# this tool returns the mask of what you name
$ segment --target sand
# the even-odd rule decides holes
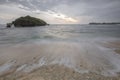
[[[120,58],[119,53],[117,56],[115,50],[112,50],[112,48],[116,48],[120,47],[119,42],[108,42],[101,46],[96,44],[83,42],[84,43],[77,44],[79,43],[69,43],[63,42],[55,43],[57,42],[51,43],[47,43],[42,42],[44,43],[33,43],[14,45],[0,46],[0,80],[120,80],[120,73],[119,75],[120,67],[119,68],[120,61],[119,63]],[[92,47],[89,46],[93,45],[92,46]],[[107,48],[108,48],[110,49],[105,49]],[[106,48],[104,49],[105,46]]]
[[[93,73],[85,74],[81,74],[77,72],[72,69],[62,66],[58,65],[52,65],[50,66],[46,66],[40,67],[40,68],[35,70],[28,74],[24,74],[18,75],[19,74],[15,75],[17,74],[12,74],[5,76],[1,77],[0,80],[120,80],[120,76],[114,77],[107,77]]]
[[[120,54],[120,41],[111,41],[113,42],[108,42],[103,44],[105,47],[113,49],[116,53]]]
[[[119,54],[120,54],[120,49],[116,49],[115,52]]]

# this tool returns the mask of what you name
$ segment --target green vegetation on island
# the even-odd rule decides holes
[[[113,25],[120,24],[120,22],[116,22],[106,23],[107,22],[99,23],[93,22],[88,24],[93,25]]]
[[[7,23],[7,26],[5,26],[9,28],[13,25],[16,27],[29,27],[42,26],[48,25],[46,22],[40,19],[34,17],[28,16],[23,17],[18,18],[14,21],[11,22],[13,23]]]

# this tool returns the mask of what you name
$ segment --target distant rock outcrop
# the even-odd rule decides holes
[[[11,27],[13,25],[16,27],[29,27],[42,26],[48,25],[46,22],[40,19],[34,17],[28,16],[24,16],[26,17],[21,17],[16,19],[16,20],[11,23],[9,23],[8,22],[7,27]]]
[[[9,28],[11,28],[12,24],[13,23],[7,23],[6,27]]]
[[[93,22],[88,24],[93,25],[113,25],[120,24],[120,22],[117,22],[105,23],[106,22],[100,23]]]

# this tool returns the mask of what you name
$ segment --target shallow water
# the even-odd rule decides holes
[[[36,40],[50,40],[48,41],[58,40],[56,41],[62,40],[67,41],[67,40],[71,41],[75,41],[76,43],[76,41],[92,39],[93,42],[93,39],[103,39],[101,40],[108,39],[106,40],[111,39],[113,39],[120,38],[120,25],[103,25],[105,26],[101,25],[102,26],[98,25],[51,25],[49,26],[42,27],[28,28],[9,28],[11,29],[1,28],[0,31],[0,44],[7,44],[20,43],[25,41]]]
[[[52,25],[43,27],[27,28],[18,28],[4,29],[0,29],[0,63],[1,65],[0,70],[5,69],[6,67],[5,65],[7,65],[7,70],[8,68],[9,70],[8,61],[14,60],[17,62],[13,64],[10,64],[14,62],[10,62],[9,61],[10,67],[19,65],[21,67],[18,67],[17,71],[29,72],[44,65],[48,65],[55,64],[63,65],[67,67],[72,68],[76,71],[82,73],[94,72],[100,74],[107,76],[116,75],[117,72],[120,72],[120,55],[115,53],[112,49],[102,46],[101,43],[105,43],[111,41],[120,41],[120,25],[70,25]]]

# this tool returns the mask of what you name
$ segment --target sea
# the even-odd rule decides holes
[[[40,67],[41,65],[45,65],[56,64],[67,66],[67,67],[72,68],[76,71],[82,73],[92,72],[96,72],[96,73],[108,76],[109,75],[116,75],[119,71],[120,73],[120,55],[118,54],[114,51],[114,47],[112,48],[105,47],[104,44],[106,44],[110,42],[120,42],[120,25],[98,25],[80,24],[52,24],[48,26],[24,27],[26,28],[13,28],[15,27],[9,28],[4,27],[6,26],[0,25],[0,60],[3,61],[7,62],[9,56],[4,58],[2,58],[8,54],[13,54],[14,52],[16,56],[18,50],[18,54],[20,53],[24,55],[24,54],[28,55],[33,54],[35,55],[39,53],[42,54],[39,60],[39,64],[34,63],[36,64],[33,66],[29,67],[29,69],[25,68],[21,70],[28,71],[32,69]],[[3,69],[2,62],[1,65],[0,70],[2,70]],[[10,60],[15,58],[10,56]]]
[[[91,42],[91,41],[96,40],[119,40],[120,38],[120,25],[86,25],[88,24],[84,25],[75,24],[71,25],[58,25],[42,26],[22,28],[5,28],[5,26],[0,25],[0,45],[9,44],[18,44],[24,42],[31,41],[35,41],[35,40],[39,41],[43,40],[48,41],[70,41],[75,42],[79,41],[78,42],[82,40],[85,41],[87,40]]]

